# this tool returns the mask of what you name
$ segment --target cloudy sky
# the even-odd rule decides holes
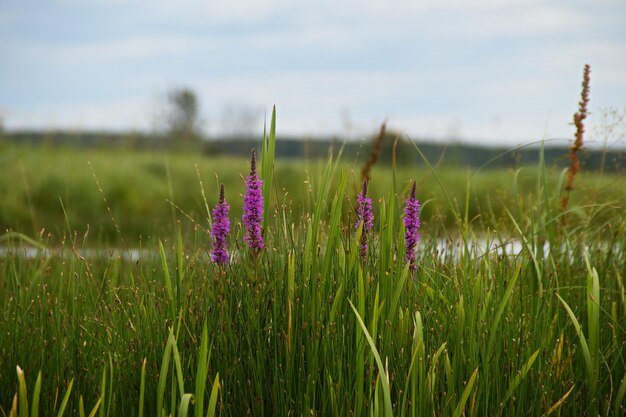
[[[239,114],[261,114],[254,122],[262,132],[263,112],[277,105],[279,133],[320,136],[330,134],[357,136],[372,133],[384,119],[393,128],[417,137],[470,142],[519,144],[550,137],[572,137],[571,116],[576,109],[584,63],[592,67],[590,134],[599,128],[603,108],[626,109],[626,2],[622,0],[500,1],[474,0],[320,0],[308,2],[279,0],[185,1],[155,0],[2,0],[0,7],[0,113],[5,129],[37,128],[151,130],[158,124],[164,98],[170,89],[186,86],[196,91],[200,99],[205,130],[210,133],[231,129]]]

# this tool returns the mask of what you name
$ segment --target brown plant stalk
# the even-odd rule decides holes
[[[362,168],[361,173],[361,183],[365,180],[369,181],[371,169],[376,162],[381,151],[382,146],[382,142],[385,136],[386,128],[386,122],[382,122],[379,133],[374,143],[374,145],[369,158],[365,163]]]
[[[562,221],[564,225],[568,223],[565,214],[568,208],[570,193],[573,188],[574,178],[580,170],[580,161],[577,154],[583,145],[584,125],[584,121],[587,116],[589,99],[590,81],[590,67],[587,63],[584,68],[581,96],[578,112],[575,113],[573,117],[576,130],[575,141],[569,148],[568,156],[571,161],[566,180],[565,193],[561,200],[561,210],[563,213]]]

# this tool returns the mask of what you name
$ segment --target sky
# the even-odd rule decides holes
[[[359,137],[373,134],[385,119],[389,128],[416,138],[484,144],[524,144],[543,139],[573,138],[572,115],[577,109],[583,65],[591,64],[591,113],[587,123],[588,141],[599,143],[606,109],[626,110],[626,0],[497,1],[477,0],[319,0],[311,2],[279,0],[181,0],[1,0],[0,5],[0,117],[6,130],[28,129],[125,130],[152,131],[161,127],[168,91],[189,87],[200,99],[202,127],[207,134],[232,133],[238,129],[262,134],[264,118],[276,104],[278,135]]]

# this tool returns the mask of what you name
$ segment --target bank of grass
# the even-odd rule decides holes
[[[88,232],[88,242],[95,246],[120,246],[135,247],[143,242],[174,233],[180,226],[186,238],[196,229],[208,226],[206,205],[202,195],[201,181],[210,207],[216,202],[218,181],[224,182],[227,196],[233,208],[233,215],[240,218],[243,187],[242,177],[246,175],[247,163],[244,159],[227,157],[206,157],[188,152],[172,153],[110,149],[81,149],[49,147],[17,146],[7,144],[0,149],[0,193],[3,199],[0,208],[0,230],[8,230],[43,236],[50,244],[59,244],[69,227],[81,238]],[[511,228],[505,209],[517,208],[525,210],[540,201],[537,186],[539,170],[536,166],[492,170],[488,165],[482,169],[470,171],[464,167],[442,165],[436,170],[443,187],[435,179],[432,173],[415,152],[413,166],[400,166],[396,173],[395,189],[400,192],[406,191],[412,180],[416,180],[420,198],[426,202],[421,214],[426,228],[448,229],[458,227],[443,189],[448,193],[455,211],[466,213],[472,226],[478,230],[486,227]],[[271,210],[287,205],[293,219],[312,209],[311,184],[320,181],[326,163],[322,160],[276,161]],[[622,174],[602,175],[582,170],[571,198],[576,207],[585,207],[576,214],[583,217],[595,212],[591,206],[600,204],[624,209],[619,203],[626,200],[626,188]],[[375,199],[387,198],[394,186],[391,167],[378,164],[372,172],[371,193]],[[347,190],[354,194],[359,187],[360,161],[341,161],[342,169],[348,177]],[[545,182],[551,190],[559,187],[564,171],[546,167]],[[599,225],[616,212],[606,207],[601,216],[587,219]],[[336,177],[331,181],[330,196],[335,190],[338,182]],[[344,206],[344,221],[350,214],[349,206]]]
[[[178,225],[167,204],[158,222],[142,245],[152,253],[133,263],[118,257],[83,258],[80,249],[91,241],[73,240],[71,217],[62,257],[32,258],[9,256],[0,259],[0,387],[0,403],[5,413],[41,410],[40,415],[56,415],[65,403],[64,415],[213,415],[332,415],[343,416],[618,415],[624,413],[626,386],[626,303],[623,280],[626,275],[626,223],[624,216],[623,180],[613,177],[592,177],[577,183],[566,228],[559,220],[560,176],[542,166],[496,174],[422,168],[396,172],[381,170],[372,175],[376,224],[367,262],[361,262],[352,219],[358,180],[353,178],[351,164],[329,160],[322,165],[276,164],[271,212],[266,227],[266,248],[257,258],[247,251],[236,220],[230,244],[235,258],[227,268],[214,267],[207,258],[206,233],[200,229],[183,234],[162,231]],[[168,177],[176,202],[188,193],[200,219],[206,213],[194,169],[197,162],[204,180],[215,170],[227,185],[227,198],[235,207],[232,218],[238,217],[238,193],[244,192],[239,175],[247,171],[247,161],[191,159],[187,156],[172,156],[158,186],[168,190]],[[409,191],[409,178],[416,180],[424,207],[424,235],[419,247],[417,272],[410,272],[404,261],[402,208]],[[92,165],[105,191],[108,179],[152,162],[163,168],[160,157],[119,155],[111,169],[94,156]],[[484,254],[472,247],[478,238],[521,241],[522,252],[505,257],[495,251]],[[440,239],[462,240],[456,251],[437,252]],[[114,214],[121,228],[138,220],[114,206]],[[130,188],[133,200],[142,201],[146,178]],[[210,205],[215,201],[215,181],[205,181]],[[265,151],[261,166],[272,165],[271,152]],[[69,218],[73,204],[69,197],[64,204]],[[81,190],[94,189],[90,181]]]

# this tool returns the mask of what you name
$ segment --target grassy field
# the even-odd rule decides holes
[[[235,217],[241,217],[241,195],[244,189],[242,181],[248,170],[246,160],[226,157],[208,158],[188,152],[174,153],[138,151],[21,146],[5,144],[0,150],[0,230],[12,230],[42,237],[47,242],[58,245],[65,236],[76,233],[81,242],[87,231],[87,244],[94,246],[108,245],[134,247],[174,233],[181,227],[186,237],[192,235],[195,229],[208,227],[208,215],[203,193],[210,208],[216,202],[218,181],[223,182]],[[390,166],[375,165],[372,173],[371,194],[375,200],[387,198],[392,187],[401,193],[406,193],[412,181],[417,181],[418,196],[425,203],[421,215],[426,228],[436,235],[446,229],[457,227],[455,212],[467,213],[468,219],[474,229],[513,227],[504,209],[526,210],[535,205],[540,197],[537,185],[540,173],[538,166],[528,166],[512,169],[492,169],[488,166],[480,170],[468,171],[465,167],[444,165],[435,169],[441,184],[414,151],[415,166],[397,168],[394,176]],[[320,181],[326,162],[322,160],[277,160],[275,168],[275,179],[270,210],[277,210],[286,204],[294,220],[310,211],[315,200],[311,185]],[[577,178],[572,200],[577,207],[586,207],[574,214],[584,222],[592,222],[600,225],[613,215],[624,213],[623,203],[626,199],[626,182],[621,174],[602,175],[583,170]],[[341,169],[347,176],[348,195],[355,195],[359,187],[362,161],[341,160]],[[548,167],[542,180],[552,190],[562,187],[564,171]],[[335,192],[338,182],[338,176],[332,180],[329,196]],[[344,221],[351,215],[350,205],[344,205]],[[593,205],[606,205],[604,210],[593,210]],[[453,208],[448,204],[447,197],[453,202]]]
[[[159,154],[20,148],[2,149],[2,226],[24,233],[41,245],[65,248],[54,257],[3,256],[0,261],[0,406],[7,416],[13,408],[20,415],[88,415],[109,416],[222,415],[451,416],[622,415],[626,409],[626,252],[626,197],[623,177],[580,173],[566,215],[559,210],[563,175],[541,165],[517,170],[468,172],[462,168],[431,168],[423,160],[413,169],[376,168],[371,181],[375,222],[365,262],[359,255],[359,232],[354,230],[359,165],[352,161],[273,162],[270,139],[259,165],[270,201],[265,222],[265,249],[256,255],[245,246],[240,218],[248,161]],[[217,267],[209,259],[208,217],[199,177],[211,209],[217,200],[217,173],[226,186],[226,198],[232,206],[231,264]],[[415,272],[405,262],[402,211],[414,179],[422,205],[422,233]],[[82,249],[118,243],[150,250],[142,259],[130,262],[118,255],[82,256]],[[515,240],[522,252],[505,256],[493,249],[484,254],[474,246]],[[25,238],[5,233],[4,243],[18,251]],[[444,239],[453,243],[442,254],[437,245]]]

